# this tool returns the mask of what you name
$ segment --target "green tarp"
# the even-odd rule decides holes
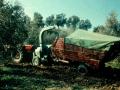
[[[65,42],[66,44],[70,44],[79,46],[90,49],[102,50],[105,51],[105,50],[108,51],[110,47],[110,45],[114,44],[114,42],[119,41],[120,41],[120,38],[112,36],[104,35],[88,31],[82,30],[76,30],[76,31],[69,35],[70,36],[65,37]]]

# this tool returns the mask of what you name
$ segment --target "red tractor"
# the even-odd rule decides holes
[[[75,31],[71,34],[63,38],[61,38],[61,36],[59,32],[60,31],[53,27],[48,27],[50,28],[45,28],[40,31],[39,40],[39,48],[38,46],[35,50],[34,46],[30,45],[27,45],[23,46],[23,55],[21,54],[21,57],[19,53],[19,57],[18,61],[16,60],[18,62],[23,61],[20,59],[26,60],[30,62],[35,66],[39,65],[42,63],[46,62],[49,64],[51,64],[55,62],[61,62],[70,64],[74,65],[79,72],[86,73],[91,69],[94,70],[99,70],[104,67],[104,64],[109,61],[112,60],[118,56],[120,51],[120,38],[106,35],[103,35],[87,31],[81,30],[77,30]],[[44,33],[48,32],[52,34],[54,33],[54,37],[52,37],[52,40],[47,40],[51,42],[52,43],[45,43],[44,38]],[[23,57],[22,59],[22,55]],[[25,57],[26,56],[28,57]]]
[[[17,50],[16,48],[13,50],[11,51],[13,51],[11,55],[12,59],[15,63],[27,62],[30,63],[31,62],[33,53],[35,49],[33,45],[24,45],[20,47],[17,47]]]
[[[40,62],[42,62],[47,61],[48,55],[50,59],[51,58],[50,55],[50,49],[52,44],[51,44],[58,36],[59,38],[59,36],[58,32],[55,31],[53,27],[48,27],[50,28],[45,28],[40,31],[39,38],[39,47],[36,48],[34,45],[26,45],[18,46],[20,47],[16,50],[17,49],[13,50],[14,52],[12,53],[12,57],[13,61],[17,63],[24,62],[28,62],[33,63],[31,64],[35,66],[40,64]],[[44,34],[45,34],[47,33],[52,34],[52,40],[51,40],[46,43],[44,39]]]

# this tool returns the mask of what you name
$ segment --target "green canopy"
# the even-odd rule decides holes
[[[108,51],[110,47],[110,45],[114,44],[114,42],[119,41],[120,41],[120,38],[112,36],[104,35],[92,32],[79,29],[79,30],[74,31],[73,33],[66,37],[65,38],[65,42],[66,44],[70,44],[79,46],[90,49],[103,50],[104,52],[104,50]]]

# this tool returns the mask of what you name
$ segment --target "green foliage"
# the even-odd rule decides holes
[[[52,26],[56,23],[55,22],[54,18],[55,20],[54,15],[49,16],[47,17],[45,22],[46,26]]]
[[[31,31],[29,31],[29,39],[28,37],[25,43],[26,44],[31,44],[37,46],[39,46],[39,35],[40,29],[38,28],[33,27]]]
[[[80,21],[78,25],[79,28],[82,29],[87,30],[91,28],[92,26],[91,22],[89,22],[91,21],[87,19],[85,20],[80,20]]]
[[[75,84],[72,86],[72,90],[83,90],[83,87],[79,86],[81,85]]]
[[[27,27],[29,30],[28,36],[29,35],[25,42],[25,44],[31,44],[37,46],[39,45],[39,34],[40,30],[44,27],[43,16],[39,13],[35,12],[34,15],[34,17],[32,21],[31,22],[29,18],[28,17],[28,22],[26,23],[28,23]]]
[[[4,0],[0,0],[0,9],[4,4]]]
[[[36,12],[34,14],[34,18],[33,23],[39,28],[40,28],[44,27],[43,18],[44,17],[40,14]]]
[[[106,21],[106,26],[109,30],[109,34],[115,36],[120,36],[120,23],[117,17],[117,15],[113,10],[108,17]]]
[[[100,26],[94,27],[93,32],[104,34],[108,33],[105,31],[107,31],[105,26],[101,25]]]
[[[73,16],[69,17],[66,23],[67,27],[73,27],[71,28],[76,29],[76,27],[80,20],[78,16]]]
[[[115,26],[118,22],[117,18],[117,14],[115,12],[111,12],[107,18],[106,22],[106,26],[109,28],[113,28],[114,30],[114,24]]]
[[[31,21],[30,17],[27,16],[23,17],[25,18],[25,27],[27,31],[30,31],[32,27],[31,26]]]
[[[56,24],[59,28],[59,26],[64,26],[65,22],[66,24],[66,19],[65,14],[61,13],[61,14],[56,15],[55,22],[55,26]]]
[[[15,4],[14,6],[8,3],[2,3],[0,9],[0,37],[2,41],[3,45],[6,44],[10,45],[14,45],[22,43],[27,37],[27,31],[25,26],[26,22],[24,21],[26,21],[24,11],[22,7],[18,4]]]
[[[99,33],[110,35],[120,37],[120,22],[117,17],[117,15],[113,10],[109,15],[106,20],[105,25],[102,25],[95,27],[93,31]]]

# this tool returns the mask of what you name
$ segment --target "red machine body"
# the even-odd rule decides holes
[[[54,42],[52,48],[52,52],[55,58],[56,57],[58,59],[59,59],[71,62],[76,62],[80,63],[78,62],[84,63],[91,68],[94,69],[98,70],[100,67],[100,62],[103,58],[105,56],[105,52],[101,52],[93,50],[88,49],[74,45],[66,44],[64,42],[64,38],[60,38]]]
[[[22,48],[22,55],[23,53],[22,57],[22,61],[25,62],[31,62],[32,60],[32,56],[34,55],[32,55],[35,49],[33,45],[23,45]]]

